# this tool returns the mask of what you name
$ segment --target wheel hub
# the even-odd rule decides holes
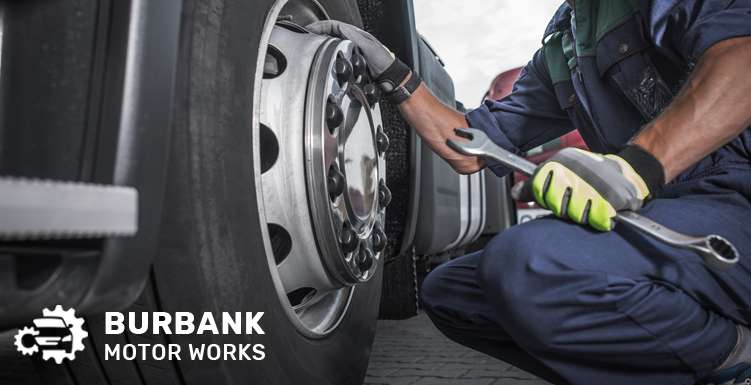
[[[346,138],[339,138],[344,143],[338,162],[343,163],[348,187],[346,197],[348,209],[348,216],[359,225],[371,222],[377,212],[377,208],[375,199],[378,179],[378,157],[375,145],[372,123],[366,113],[361,113],[362,107],[358,101],[348,98],[350,102],[348,108],[353,111],[353,115],[357,115],[357,121],[349,127],[349,132],[342,133]]]
[[[385,205],[377,199],[380,189],[386,188],[382,181],[385,174],[385,163],[382,152],[378,147],[378,139],[382,134],[382,124],[377,99],[373,98],[369,101],[362,88],[367,85],[372,85],[364,67],[366,64],[361,54],[348,41],[333,41],[319,52],[319,67],[314,64],[313,71],[317,76],[311,76],[309,88],[311,111],[323,111],[324,116],[310,115],[307,134],[310,141],[308,158],[309,188],[314,219],[317,224],[316,229],[324,261],[332,276],[341,284],[350,285],[368,280],[375,272],[382,248],[379,242],[374,243],[373,238],[382,238],[383,218]],[[319,192],[322,183],[327,185],[328,203]],[[322,169],[327,171],[325,177],[320,173]],[[325,107],[317,105],[325,100]]]
[[[389,142],[383,131],[376,89],[368,74],[365,60],[351,42],[312,34],[292,24],[284,23],[273,27],[265,60],[260,109],[260,146],[262,170],[263,200],[274,256],[272,275],[281,282],[282,296],[289,304],[294,317],[303,331],[314,336],[324,335],[334,329],[347,309],[354,287],[372,278],[377,270],[387,240],[383,232],[385,208],[391,197],[386,185],[384,154]]]

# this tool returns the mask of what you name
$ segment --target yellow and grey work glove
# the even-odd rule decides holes
[[[580,224],[586,224],[599,231],[610,231],[614,225],[613,218],[619,210],[638,210],[649,196],[655,194],[664,183],[664,171],[659,161],[641,148],[634,146],[629,146],[618,154],[603,155],[575,148],[565,148],[545,162],[539,165],[535,173],[520,190],[527,192],[522,195],[533,195],[534,199],[539,205],[552,211],[556,216],[569,219]]]
[[[375,79],[383,91],[388,94],[395,90],[408,77],[411,72],[410,68],[400,60],[386,47],[377,39],[369,33],[350,24],[333,20],[325,20],[312,23],[304,28],[313,33],[328,35],[352,41],[355,46],[359,48],[367,62],[367,66],[373,79]]]

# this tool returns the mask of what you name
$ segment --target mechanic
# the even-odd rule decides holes
[[[557,384],[751,384],[751,262],[748,253],[751,248],[751,120],[751,1],[691,0],[654,1],[578,0],[561,5],[544,33],[543,45],[523,70],[511,95],[499,101],[490,101],[465,115],[441,103],[408,67],[370,35],[350,25],[332,21],[314,23],[308,29],[352,40],[366,57],[372,75],[423,140],[459,173],[474,173],[488,165],[499,177],[510,172],[500,165],[456,153],[445,144],[458,126],[480,128],[501,146],[518,154],[578,128],[592,152],[564,149],[539,167],[529,183],[536,202],[556,214],[516,226],[495,237],[482,252],[471,254],[441,265],[428,276],[422,288],[423,305],[436,326],[453,340],[517,366]],[[670,247],[624,226],[613,226],[615,212],[638,208],[643,215],[687,234],[717,233],[734,243],[742,254],[740,264],[722,274],[708,269],[694,252]]]

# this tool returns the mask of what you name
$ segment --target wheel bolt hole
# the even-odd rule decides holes
[[[263,79],[271,79],[275,78],[279,76],[286,70],[287,66],[287,61],[285,57],[276,47],[272,45],[268,45],[264,64],[263,75]]]
[[[292,291],[287,294],[288,299],[292,307],[298,307],[303,305],[315,296],[316,292],[314,288],[307,287],[303,287]]]
[[[277,161],[279,154],[279,144],[275,134],[273,132],[268,126],[261,124],[259,134],[260,147],[261,169],[262,174],[269,170]]]
[[[273,223],[268,224],[268,229],[274,258],[277,265],[281,264],[287,257],[290,253],[292,248],[292,239],[288,231],[281,226]]]

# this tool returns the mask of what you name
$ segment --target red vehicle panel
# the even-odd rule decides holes
[[[583,139],[577,130],[575,130],[559,138],[531,150],[525,154],[525,158],[535,163],[540,163],[545,161],[562,148],[573,147],[587,149]],[[501,73],[492,81],[488,91],[483,99],[499,100],[511,93],[514,83],[518,78],[521,71],[521,66]],[[519,223],[531,219],[543,213],[541,208],[534,203],[516,202]],[[513,178],[515,184],[529,178],[517,172],[513,172]]]

